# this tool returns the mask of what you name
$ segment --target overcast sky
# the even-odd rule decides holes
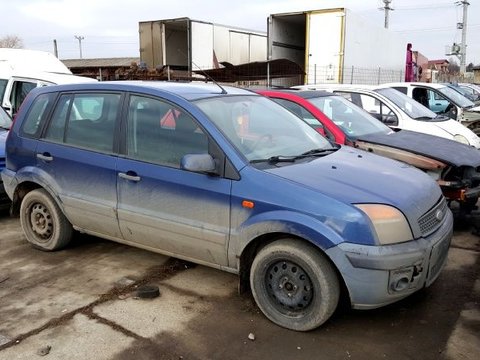
[[[384,4],[381,0],[223,0],[81,0],[0,0],[1,7],[0,18],[0,37],[7,35],[16,35],[22,38],[26,48],[53,52],[53,39],[57,40],[60,59],[79,58],[78,42],[74,36],[79,35],[84,37],[82,44],[83,58],[139,56],[138,33],[138,22],[183,17],[260,31],[266,31],[266,20],[269,14],[337,7],[346,7],[378,27],[382,27],[384,22],[384,13],[378,9]],[[456,42],[461,43],[461,30],[456,30],[456,23],[462,21],[462,6],[455,6],[455,0],[393,0],[392,6],[395,10],[390,13],[390,30],[413,44],[414,50],[418,50],[430,59],[448,58],[445,54],[445,46]],[[467,45],[467,63],[480,64],[480,39],[477,35],[480,29],[480,0],[471,0],[468,8]]]

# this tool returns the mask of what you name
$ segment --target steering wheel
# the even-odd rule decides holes
[[[453,108],[454,107],[452,103],[449,103],[444,112],[445,113],[446,113],[450,112]]]
[[[261,135],[250,147],[250,150],[253,152],[261,143],[265,143],[269,142],[271,143],[273,139],[273,136],[270,134],[265,134]]]

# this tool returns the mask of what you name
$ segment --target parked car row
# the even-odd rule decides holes
[[[376,118],[363,110],[373,103],[374,96],[365,95],[359,90],[352,90],[348,88],[340,87],[338,91],[333,92],[292,90],[267,90],[258,92],[273,99],[286,107],[338,144],[348,145],[407,163],[424,171],[437,181],[448,201],[456,201],[460,206],[461,216],[468,214],[474,209],[480,194],[480,153],[476,148],[444,138],[398,128],[394,131]],[[389,116],[398,118],[393,111],[381,107],[383,103],[379,101],[378,108],[383,120]],[[395,90],[390,90],[401,95]],[[397,126],[399,121],[395,120]]]
[[[68,246],[74,230],[203,264],[238,274],[242,291],[250,288],[261,311],[274,323],[293,330],[305,331],[316,328],[329,319],[343,296],[355,309],[371,309],[395,302],[433,283],[444,267],[453,231],[453,217],[440,188],[431,176],[413,167],[370,152],[333,143],[367,143],[366,147],[384,148],[432,165],[430,172],[439,174],[439,180],[452,180],[437,169],[464,175],[451,158],[439,159],[415,153],[408,146],[402,154],[397,145],[384,147],[382,136],[407,142],[414,135],[391,132],[378,120],[361,123],[357,114],[365,114],[342,97],[326,93],[319,97],[334,127],[322,122],[323,130],[317,131],[291,111],[265,97],[247,90],[210,84],[112,82],[39,87],[30,92],[19,110],[6,141],[6,165],[2,177],[7,194],[12,201],[11,213],[18,215],[27,240],[35,247],[48,252]],[[466,159],[474,148],[445,139],[465,151]],[[467,159],[459,168],[476,166]],[[315,118],[302,117],[310,123]]]

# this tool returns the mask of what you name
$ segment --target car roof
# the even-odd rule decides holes
[[[386,86],[390,87],[397,86],[420,86],[433,88],[437,89],[446,87],[444,86],[446,85],[435,83],[415,82],[394,82],[396,83],[391,83],[381,84],[381,86]]]
[[[314,90],[318,89],[319,90],[326,89],[330,90],[333,89],[337,90],[335,89],[341,90],[339,89],[360,90],[372,90],[376,88],[376,86],[374,85],[360,84],[339,84],[330,83],[326,84],[314,84],[298,86],[294,87],[296,88],[304,90]]]
[[[84,84],[73,84],[44,87],[42,92],[65,91],[87,91],[91,90],[122,91],[131,91],[158,90],[171,93],[189,100],[193,100],[203,98],[224,95],[251,95],[258,96],[254,92],[244,89],[228,86],[223,86],[213,83],[191,82],[146,81],[108,81],[104,82],[100,82]]]
[[[278,89],[267,89],[259,91],[262,92],[269,92],[270,94],[279,93],[284,93],[294,95],[296,95],[305,99],[315,98],[317,97],[336,96],[336,95],[329,92],[318,90],[298,90]]]

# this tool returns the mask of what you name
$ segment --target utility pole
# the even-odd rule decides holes
[[[78,35],[73,36],[78,40],[79,44],[79,51],[80,59],[84,58],[82,56],[82,45],[81,43],[83,39],[84,41],[84,36]]]
[[[54,53],[55,57],[59,58],[58,57],[58,50],[57,41],[55,38],[53,41]]]
[[[385,14],[385,19],[384,26],[387,30],[389,27],[389,11],[393,11],[394,9],[390,7],[390,5],[392,2],[392,0],[383,0],[383,1],[385,5],[383,8],[379,8],[380,10],[384,10]]]
[[[464,74],[466,70],[466,50],[467,44],[466,46],[467,24],[467,10],[469,5],[470,5],[468,1],[464,0],[460,1],[457,1],[456,4],[459,5],[463,5],[463,16],[462,23],[458,24],[457,27],[462,29],[462,36],[460,54],[460,74]]]

